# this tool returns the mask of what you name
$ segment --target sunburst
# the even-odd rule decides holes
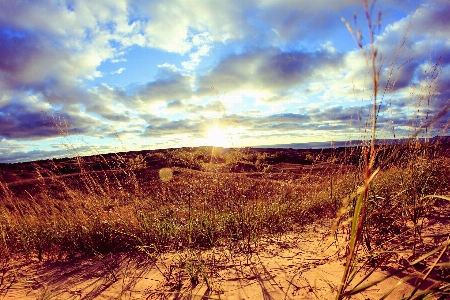
[[[207,133],[207,142],[209,146],[224,147],[229,146],[230,143],[229,139],[229,135],[226,130],[218,126],[213,126]]]

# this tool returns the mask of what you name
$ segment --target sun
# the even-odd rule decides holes
[[[226,130],[218,126],[214,126],[208,131],[207,136],[207,140],[208,146],[225,147],[229,144],[229,136]]]

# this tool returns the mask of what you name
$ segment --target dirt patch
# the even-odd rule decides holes
[[[334,296],[340,281],[344,267],[345,259],[343,250],[334,239],[329,239],[330,220],[319,224],[308,225],[300,232],[268,237],[253,245],[253,252],[230,250],[224,246],[205,251],[189,250],[161,254],[151,259],[147,256],[135,253],[108,255],[68,262],[17,262],[3,267],[3,281],[0,292],[4,299],[240,299],[328,299]],[[353,299],[375,299],[380,297],[387,291],[387,287],[393,287],[406,274],[399,274],[358,295]],[[412,290],[410,283],[403,283],[387,299],[399,299]],[[374,273],[369,278],[370,282],[389,274],[388,270]],[[365,276],[365,272],[361,271],[359,277]],[[343,235],[337,239],[343,241]]]

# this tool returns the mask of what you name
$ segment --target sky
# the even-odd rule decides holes
[[[370,37],[362,0],[298,0],[169,0],[159,1],[117,0],[75,1],[0,0],[0,162],[15,162],[103,153],[209,145],[227,147],[240,147],[297,143],[340,141],[368,139],[373,118],[373,78],[370,62]],[[446,135],[449,124],[450,74],[450,0],[381,0],[370,6],[379,86],[377,98],[377,138],[387,139],[411,136],[420,127],[433,121],[420,136]],[[361,50],[348,29],[347,24],[362,35]]]

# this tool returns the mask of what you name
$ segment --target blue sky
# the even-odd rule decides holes
[[[194,0],[140,1],[136,0],[56,1],[0,1],[0,152],[0,162],[11,162],[122,151],[208,145],[235,147],[312,142],[339,141],[370,138],[366,124],[371,115],[372,97],[371,77],[362,54],[341,19],[362,30],[363,44],[367,49],[369,38],[362,1],[356,0],[335,1],[249,0],[232,1]],[[382,25],[375,30],[375,46],[379,54],[377,64],[380,69],[380,88],[378,124],[378,138],[406,137],[443,109],[448,109],[450,94],[450,18],[450,2],[445,0],[387,0],[375,2],[372,18],[376,21],[379,9],[382,13]],[[450,116],[446,114],[427,130],[427,135],[447,135]]]

